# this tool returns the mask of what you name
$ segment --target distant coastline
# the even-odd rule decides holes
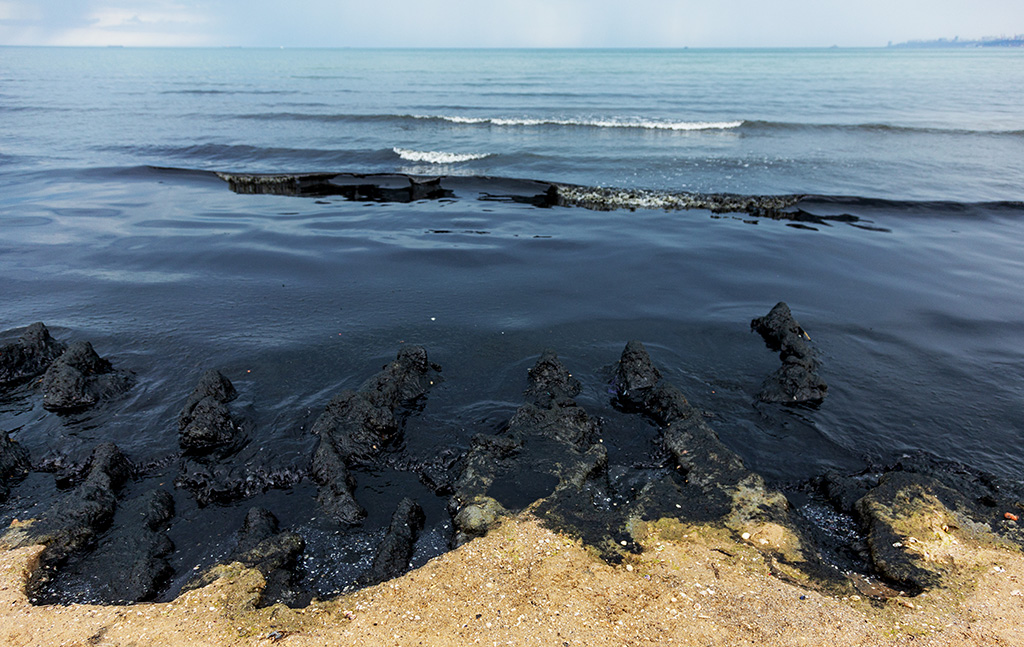
[[[934,40],[915,40],[898,43],[889,42],[888,48],[968,48],[991,47],[1024,47],[1024,33],[1009,37],[1002,36],[996,37],[986,37],[976,40],[962,40],[957,37],[950,39],[942,38]]]

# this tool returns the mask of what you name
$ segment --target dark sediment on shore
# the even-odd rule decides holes
[[[423,510],[418,503],[407,497],[399,502],[383,539],[376,550],[370,569],[358,578],[357,583],[361,585],[372,585],[398,577],[406,572],[415,548],[415,544],[424,525],[425,517]]]
[[[182,589],[182,593],[208,585],[232,570],[225,565],[236,563],[259,572],[264,577],[265,585],[259,594],[257,605],[261,607],[280,602],[293,606],[305,606],[313,596],[298,589],[296,570],[299,559],[305,547],[304,539],[294,531],[280,531],[278,519],[267,509],[251,507],[236,535],[236,546],[226,559],[225,564],[212,567],[188,581]]]
[[[584,489],[590,480],[600,487],[600,478],[607,475],[607,450],[596,441],[597,424],[573,399],[580,391],[580,384],[566,369],[552,351],[546,351],[530,371],[525,403],[516,411],[504,433],[495,435],[479,434],[473,438],[471,449],[465,458],[449,507],[453,515],[456,532],[453,545],[460,545],[486,532],[506,510],[522,509],[537,500],[569,488],[579,496],[588,496]]]
[[[30,587],[31,595],[53,577],[53,573],[67,562],[69,558],[80,556],[93,550],[101,534],[111,526],[118,504],[118,493],[131,476],[132,466],[122,452],[112,442],[98,445],[89,459],[84,480],[63,496],[38,519],[13,524],[0,539],[0,545],[10,548],[41,544],[46,547],[40,557],[42,568]]]
[[[1018,521],[1019,514],[1024,513],[1024,487],[1019,483],[1010,483],[962,465],[938,460],[925,455],[907,456],[898,463],[851,476],[829,473],[816,480],[814,486],[839,510],[854,517],[864,533],[865,541],[859,548],[868,562],[881,579],[914,595],[945,583],[956,572],[956,563],[933,559],[925,547],[926,543],[954,541],[954,533],[963,533],[980,541],[1024,548],[1024,529]]]
[[[316,500],[324,512],[340,524],[357,525],[366,514],[354,497],[355,479],[349,470],[356,465],[366,465],[375,461],[389,444],[397,443],[400,429],[400,407],[410,405],[423,396],[436,379],[439,368],[428,361],[426,351],[420,347],[404,347],[393,362],[384,367],[382,371],[365,382],[358,391],[345,391],[333,398],[313,426],[312,432],[319,437],[312,464],[312,477],[321,486]]]
[[[841,539],[802,513],[727,447],[680,389],[666,381],[641,342],[630,341],[621,354],[608,389],[610,404],[624,415],[641,417],[657,428],[659,441],[643,467],[610,469],[608,450],[601,441],[602,424],[577,402],[582,385],[553,351],[545,351],[529,371],[522,404],[500,429],[475,435],[458,462],[407,457],[402,442],[404,416],[419,406],[440,374],[422,347],[408,346],[356,390],[343,391],[328,403],[309,431],[318,438],[307,471],[275,476],[266,466],[242,463],[237,450],[253,427],[229,406],[238,395],[230,380],[217,371],[205,372],[178,415],[179,467],[175,488],[189,492],[199,505],[229,505],[274,487],[288,489],[308,479],[317,485],[316,503],[342,536],[362,524],[366,511],[357,499],[356,473],[400,464],[446,501],[451,521],[450,546],[458,547],[486,534],[508,516],[529,509],[550,527],[579,538],[611,564],[633,559],[650,533],[673,533],[675,528],[704,528],[761,554],[775,578],[807,588],[838,593],[855,591],[878,600],[916,594],[960,582],[965,573],[954,563],[934,559],[934,544],[957,537],[1020,549],[1024,537],[1016,515],[1024,511],[1024,488],[962,467],[918,457],[856,475],[829,473],[798,487],[857,529]],[[80,465],[66,465],[56,479],[59,498],[36,519],[16,520],[0,539],[8,550],[42,543],[41,564],[28,589],[41,602],[62,600],[61,586],[95,580],[89,599],[111,603],[157,599],[175,578],[168,530],[176,518],[173,494],[158,487],[134,488],[143,478],[116,444],[103,443]],[[235,536],[234,546],[220,565],[208,568],[184,586],[186,592],[249,567],[265,578],[257,604],[307,605],[313,594],[303,589],[302,559],[307,543],[298,531],[282,530],[271,511],[253,506]],[[750,324],[781,357],[784,373],[791,364],[804,371],[800,380],[769,376],[760,398],[764,403],[822,402],[826,388],[815,372],[819,365],[790,309],[782,303]],[[9,389],[60,367],[78,367],[85,381],[109,375],[114,385],[129,385],[128,373],[117,373],[85,343],[58,343],[37,323],[0,356]],[[399,501],[361,575],[336,587],[373,585],[407,572],[426,519],[421,503],[407,497]],[[27,452],[5,433],[0,440],[0,495],[34,469]],[[44,406],[50,392],[45,377],[40,384]],[[764,398],[764,391],[782,391],[781,398]]]
[[[0,436],[0,504],[6,500],[10,491],[10,484],[22,478],[29,470],[31,464],[28,451],[12,440],[7,432],[3,432]]]
[[[174,516],[174,497],[166,490],[157,488],[125,501],[119,502],[109,531],[100,535],[93,550],[87,551],[58,570],[53,580],[37,590],[40,602],[58,602],[62,600],[62,587],[66,583],[95,577],[96,584],[90,591],[90,598],[95,602],[109,604],[122,604],[153,600],[166,588],[174,572],[168,560],[175,547],[165,532]]]

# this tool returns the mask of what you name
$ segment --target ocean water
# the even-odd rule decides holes
[[[597,51],[215,50],[33,49],[2,49],[3,161],[6,171],[153,166],[252,171],[395,171],[524,177],[589,185],[749,193],[818,193],[901,199],[974,201],[1019,200],[1024,157],[1021,151],[1024,76],[1018,51],[766,50]]]
[[[255,430],[238,461],[303,474],[316,442],[307,429],[334,393],[360,384],[407,343],[424,344],[445,378],[406,422],[403,455],[413,461],[462,452],[474,433],[499,431],[521,402],[527,371],[544,348],[553,348],[585,387],[579,403],[600,418],[613,465],[641,464],[655,454],[654,435],[611,407],[607,384],[625,342],[640,338],[668,379],[682,388],[729,446],[779,488],[799,483],[830,469],[851,473],[921,452],[1019,481],[1024,453],[1024,52],[985,50],[647,50],[633,51],[0,49],[0,332],[0,344],[16,338],[20,327],[42,320],[60,340],[84,339],[139,381],[130,394],[80,414],[47,413],[30,385],[0,395],[0,428],[31,451],[33,462],[82,460],[99,441],[114,440],[144,471],[132,492],[173,481],[177,473],[177,414],[202,371],[216,367],[233,380]],[[415,558],[421,561],[444,549],[446,504],[406,470],[393,466],[359,473],[357,497],[371,513],[363,529],[343,535],[318,519],[308,479],[230,506],[197,507],[186,492],[175,491],[176,590],[186,573],[223,555],[248,505],[264,505],[307,537],[311,587],[327,594],[355,576],[399,497],[411,493],[428,511],[428,532]],[[756,404],[760,383],[779,363],[748,325],[782,299],[812,337],[830,393],[817,409]],[[391,174],[381,181],[404,187],[402,174],[441,179],[445,196],[403,201],[232,192],[224,174]],[[802,197],[781,221],[755,214],[670,209],[680,192]],[[540,206],[509,197],[530,184],[521,180],[605,190],[594,207]],[[0,522],[37,513],[55,493],[51,474],[36,472],[14,489]]]

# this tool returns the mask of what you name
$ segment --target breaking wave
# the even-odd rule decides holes
[[[601,128],[626,128],[656,130],[687,131],[710,130],[726,130],[738,128],[744,124],[743,120],[727,121],[683,121],[655,120],[635,118],[587,119],[521,118],[471,117],[436,115],[413,115],[416,119],[445,121],[458,124],[487,125],[510,127],[523,126],[567,126]]]
[[[436,122],[460,125],[508,127],[558,127],[650,130],[685,132],[690,131],[729,131],[738,129],[747,133],[813,131],[831,131],[859,133],[983,135],[1001,137],[1023,137],[1024,130],[1013,128],[961,128],[936,125],[912,125],[868,122],[864,123],[795,122],[748,119],[709,121],[693,121],[632,117],[504,117],[415,114],[324,114],[299,112],[271,112],[232,115],[227,118],[267,121],[309,121],[327,123],[381,123]],[[0,107],[0,111],[21,109]],[[46,108],[31,108],[41,110]]]
[[[482,159],[491,156],[487,153],[479,154],[465,153],[467,154],[435,151],[419,151],[395,147],[393,150],[403,160],[414,162],[424,162],[434,164],[452,164]]]
[[[584,117],[561,118],[555,117],[480,117],[453,115],[405,114],[328,114],[283,112],[239,114],[236,118],[269,121],[289,120],[296,121],[315,121],[327,123],[344,122],[376,122],[431,121],[462,125],[477,125],[507,127],[565,127],[631,129],[677,131],[732,130],[743,126],[749,122],[742,120],[714,121],[687,121],[633,117],[588,118]]]

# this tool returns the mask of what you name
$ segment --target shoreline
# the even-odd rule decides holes
[[[629,566],[649,552],[652,535],[677,542],[697,533],[735,547],[719,551],[730,557],[752,546],[770,575],[780,581],[839,597],[862,594],[883,602],[945,589],[961,591],[977,578],[963,566],[977,560],[960,550],[965,543],[1020,554],[1024,539],[1015,510],[1024,509],[1020,490],[969,469],[908,456],[894,466],[854,475],[825,472],[806,484],[797,497],[817,497],[823,509],[801,514],[789,497],[743,463],[676,386],[664,378],[640,341],[625,346],[609,386],[616,411],[652,423],[664,454],[656,470],[639,471],[630,482],[612,473],[599,422],[575,401],[583,387],[552,350],[544,352],[529,371],[523,402],[497,434],[475,433],[465,454],[442,472],[422,470],[437,497],[446,497],[451,530],[445,546],[452,550],[496,531],[504,519],[526,510],[551,530],[574,538],[605,563]],[[303,561],[307,541],[294,527],[282,526],[272,511],[253,504],[233,536],[233,550],[208,567],[172,567],[170,527],[176,517],[174,496],[163,485],[130,495],[126,487],[141,475],[116,443],[97,444],[87,461],[58,474],[59,497],[41,514],[24,514],[0,534],[0,550],[44,545],[26,582],[30,602],[142,602],[179,596],[217,580],[225,571],[255,569],[267,584],[260,586],[252,606],[305,606],[312,598],[332,595],[308,586],[308,577],[317,573],[315,562]],[[410,345],[356,390],[342,389],[310,426],[317,441],[307,479],[317,486],[316,514],[341,532],[362,526],[370,508],[358,495],[356,469],[383,465],[386,446],[402,436],[404,410],[421,400],[440,378],[441,367],[429,360],[425,348]],[[182,458],[173,488],[190,492],[201,507],[250,500],[253,475],[238,482],[234,448],[245,441],[250,424],[233,409],[237,391],[225,375],[209,369],[199,381],[177,419]],[[131,387],[131,378],[95,354],[89,342],[59,343],[41,323],[30,326],[18,343],[2,347],[10,380],[38,374],[45,405],[78,407]],[[750,323],[782,365],[762,383],[760,402],[816,407],[829,395],[809,336],[782,302]],[[370,561],[352,583],[360,587],[393,580],[408,571],[426,516],[406,491]],[[4,478],[20,479],[32,468],[26,449],[4,437]],[[76,579],[94,591],[91,599],[62,597],[61,588]],[[171,577],[186,578],[183,588],[167,589]]]
[[[1007,645],[1016,641],[1024,615],[1024,558],[1019,551],[958,538],[949,544],[948,556],[963,560],[958,569],[969,576],[954,588],[939,587],[915,598],[895,597],[882,601],[858,594],[834,596],[779,580],[754,544],[736,541],[715,527],[650,524],[641,542],[645,550],[612,567],[576,540],[546,529],[529,511],[504,521],[489,533],[397,579],[325,602],[317,601],[299,610],[279,604],[257,610],[255,604],[264,581],[257,571],[236,564],[223,567],[218,580],[166,603],[124,606],[68,605],[31,606],[24,589],[38,561],[41,545],[0,552],[0,641],[7,645],[130,645],[202,646],[364,644],[389,645],[547,644],[630,645],[662,644],[883,645]]]

